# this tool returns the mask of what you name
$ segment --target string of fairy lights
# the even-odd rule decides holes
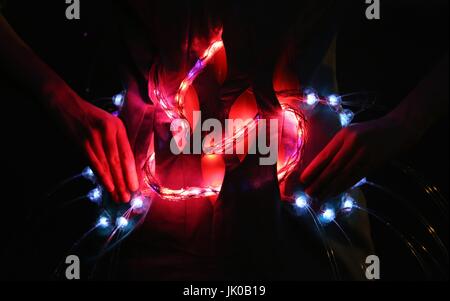
[[[282,113],[285,118],[290,118],[294,120],[297,128],[294,147],[289,156],[278,168],[278,179],[280,184],[286,180],[298,166],[301,159],[305,142],[306,128],[305,116],[301,111],[308,110],[313,110],[319,105],[325,105],[330,107],[338,114],[342,127],[348,126],[354,118],[354,114],[351,110],[343,108],[341,97],[334,95],[324,98],[320,97],[317,92],[311,89],[306,89],[302,95],[297,95],[298,106],[286,103],[281,103]],[[124,229],[131,225],[128,221],[130,214],[142,208],[151,198],[156,196],[166,201],[175,201],[209,197],[219,195],[222,186],[192,187],[186,187],[178,189],[173,189],[166,187],[159,181],[154,173],[155,159],[156,155],[152,153],[146,163],[144,169],[144,180],[145,186],[138,197],[134,198],[130,204],[130,210],[117,217],[115,222],[111,221],[102,213],[97,226],[104,228],[114,225],[119,228]],[[155,83],[155,89],[151,92],[168,117],[172,120],[181,118],[186,119],[184,110],[186,93],[198,76],[218,52],[224,48],[223,40],[217,40],[210,45],[181,82],[174,98],[174,104],[165,96],[157,83]],[[217,153],[233,146],[235,142],[243,139],[246,134],[257,127],[260,117],[256,116],[253,120],[242,127],[235,130],[232,136],[227,137],[211,146],[211,151]],[[322,210],[320,220],[326,223],[333,221],[340,212],[347,212],[353,209],[355,200],[346,193],[343,198],[342,208],[335,209],[329,206]],[[294,205],[303,210],[311,205],[312,198],[303,193],[296,198]],[[88,193],[88,198],[95,203],[100,203],[103,195],[103,189],[99,186]],[[112,103],[120,110],[124,103],[126,95],[122,92],[111,98]],[[88,168],[83,172],[83,176],[92,181],[95,177],[93,171]],[[289,92],[277,92],[281,99]]]

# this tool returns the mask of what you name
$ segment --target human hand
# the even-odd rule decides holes
[[[130,146],[125,127],[120,119],[97,107],[82,99],[72,91],[57,94],[53,96],[50,102],[52,107],[60,119],[85,152],[94,170],[107,191],[110,193],[115,201],[129,202],[132,193],[138,190],[139,186],[136,170],[134,157]]]
[[[390,117],[386,117],[376,120],[352,125],[339,131],[336,135],[308,166],[303,172],[300,177],[300,181],[304,186],[307,194],[321,201],[327,198],[336,196],[352,187],[363,178],[412,144],[418,135],[410,131],[394,118]]]

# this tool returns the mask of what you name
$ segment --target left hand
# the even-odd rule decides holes
[[[352,125],[339,131],[336,135],[325,148],[309,165],[300,176],[300,181],[304,186],[307,194],[320,200],[339,195],[349,189],[374,170],[391,159],[401,151],[406,149],[419,134],[410,131],[394,118],[390,117],[385,117],[377,120]]]

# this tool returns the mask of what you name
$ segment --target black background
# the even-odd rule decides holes
[[[77,173],[87,164],[77,148],[66,136],[58,124],[48,117],[34,98],[1,74],[0,78],[1,124],[0,162],[3,174],[0,195],[2,210],[0,226],[4,229],[1,248],[7,251],[0,260],[5,269],[0,270],[0,278],[50,278],[50,262],[54,262],[59,250],[70,244],[70,235],[63,235],[65,227],[69,227],[74,215],[79,214],[79,219],[85,221],[90,218],[82,212],[69,212],[66,216],[55,218],[47,208],[52,208],[52,201],[46,200],[44,196],[62,180]],[[352,0],[338,39],[338,74],[341,93],[359,91],[377,91],[381,105],[390,108],[402,100],[448,49],[448,0],[382,1],[382,20],[369,22],[365,17],[366,5],[363,0]],[[84,98],[91,99],[112,95],[122,90],[114,55],[117,48],[113,35],[115,20],[104,1],[82,1],[81,20],[69,21],[65,18],[66,4],[62,1],[10,1],[4,11],[5,16],[24,40]],[[448,198],[448,116],[430,130],[419,145],[400,159],[415,167],[422,174],[440,187]],[[392,188],[407,197],[437,225],[439,233],[448,241],[448,224],[427,201],[417,185],[390,167],[386,167],[373,176],[375,180]],[[378,252],[384,255],[386,279],[423,279],[414,262],[404,259],[408,253],[402,247],[396,248],[394,239],[384,236],[381,228],[374,227],[374,236]],[[401,207],[394,204],[378,202],[380,195],[368,190],[370,206],[382,212],[387,212],[407,229],[415,229]],[[61,196],[69,200],[89,188],[88,183],[81,183],[67,188]],[[37,235],[46,236],[40,246],[33,238]],[[360,120],[377,117],[379,113],[367,113]],[[41,257],[38,263],[32,260],[38,253]],[[78,231],[71,229],[75,238]],[[45,255],[35,250],[42,248]],[[62,219],[63,224],[55,224]]]

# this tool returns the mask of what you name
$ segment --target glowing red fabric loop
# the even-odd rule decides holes
[[[165,113],[171,120],[178,119],[185,119],[184,104],[186,93],[197,77],[204,69],[218,51],[224,49],[224,44],[222,40],[216,40],[206,49],[203,55],[196,63],[181,82],[174,98],[175,103],[174,107],[163,94],[156,83],[157,88],[150,92],[158,101]],[[148,195],[155,193],[162,199],[174,201],[179,200],[208,197],[218,195],[222,186],[194,187],[187,187],[180,189],[171,189],[163,186],[154,174],[155,154],[152,153],[146,163],[144,169],[144,181],[146,185],[142,193]],[[305,118],[299,109],[286,103],[281,103],[283,117],[290,116],[294,118],[297,128],[295,140],[295,148],[281,166],[278,166],[278,179],[280,184],[286,180],[299,164],[302,154],[304,144],[305,128]],[[235,142],[241,140],[250,131],[257,127],[259,116],[256,116],[251,122],[236,130],[231,137],[227,137],[211,147],[213,152],[219,153],[228,147],[233,146]]]

